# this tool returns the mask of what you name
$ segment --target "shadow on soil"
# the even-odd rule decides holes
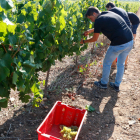
[[[94,81],[90,81],[85,88],[84,86],[79,87],[79,85],[82,85],[85,80],[85,76],[80,74],[76,72],[69,77],[75,81],[66,86],[68,87],[66,88],[70,88],[76,85],[77,87],[77,94],[83,96],[85,100],[92,102],[91,106],[95,108],[95,111],[91,113],[88,112],[87,117],[82,127],[78,140],[108,140],[111,136],[114,130],[115,120],[113,113],[113,109],[117,101],[118,95],[119,94],[113,91],[113,90],[109,88],[106,90],[101,90],[95,87],[93,84]],[[49,91],[47,96],[47,100],[43,102],[41,106],[38,108],[32,108],[32,107],[31,103],[28,104],[21,107],[19,110],[15,111],[13,117],[5,122],[1,127],[0,125],[0,140],[37,140],[37,134],[36,130],[50,110],[54,104],[58,100],[62,101],[62,96],[66,96],[61,94],[66,92],[65,88],[64,90],[60,90],[60,93],[59,93],[55,91]],[[73,70],[74,69],[70,67],[63,72],[58,77],[62,76],[69,72]],[[92,87],[88,89],[88,84],[92,85]],[[103,102],[105,103],[101,105],[102,101]],[[110,76],[114,78],[114,75]],[[99,79],[100,81],[100,77],[96,77]],[[58,82],[57,80],[56,78],[56,82]],[[75,97],[75,101],[77,100]],[[86,60],[85,63],[87,62]],[[81,97],[76,97],[79,98]]]

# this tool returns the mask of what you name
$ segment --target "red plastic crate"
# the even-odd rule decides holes
[[[61,140],[60,138],[61,134],[60,131],[61,131],[59,126],[62,125],[64,125],[68,127],[73,126],[71,125],[79,127],[78,130],[77,134],[74,140],[77,140],[78,136],[80,131],[85,117],[87,113],[88,112],[84,109],[82,109],[82,110],[65,104],[59,101],[57,101],[46,117],[40,125],[37,130],[38,136],[38,140]]]

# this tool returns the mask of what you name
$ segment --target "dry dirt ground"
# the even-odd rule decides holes
[[[50,110],[56,101],[60,100],[64,103],[81,108],[85,108],[86,105],[90,105],[96,110],[93,112],[88,112],[81,131],[79,135],[78,140],[140,140],[140,78],[140,25],[137,31],[137,35],[134,48],[132,50],[129,55],[128,66],[124,73],[123,80],[120,87],[121,92],[114,92],[109,86],[107,90],[101,90],[97,88],[93,84],[95,80],[100,80],[101,72],[101,68],[98,66],[103,62],[104,55],[108,46],[106,45],[103,47],[99,46],[91,55],[91,50],[92,44],[89,44],[88,49],[81,54],[78,59],[78,64],[81,65],[86,66],[86,64],[93,64],[89,67],[86,70],[83,74],[75,70],[75,56],[71,57],[65,57],[62,62],[56,61],[56,65],[52,67],[50,72],[48,90],[44,97],[44,100],[41,104],[39,108],[33,108],[31,103],[25,104],[18,100],[18,92],[14,91],[11,91],[11,96],[8,104],[8,108],[4,109],[0,112],[0,140],[37,140],[37,133],[36,131],[38,127]],[[42,81],[46,78],[46,73],[39,72],[39,80]],[[116,70],[111,70],[110,81],[114,81]],[[76,93],[74,99],[70,99],[68,95],[70,93]],[[42,89],[45,88],[41,84]]]

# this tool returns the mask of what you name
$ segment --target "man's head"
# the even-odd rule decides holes
[[[106,6],[107,10],[113,9],[111,8],[116,7],[114,3],[110,2],[109,3],[108,2]]]
[[[100,13],[99,9],[95,7],[91,6],[90,6],[87,11],[85,16],[91,20],[93,22],[94,22],[96,18],[97,18]]]

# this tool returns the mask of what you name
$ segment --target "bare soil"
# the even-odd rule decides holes
[[[56,101],[60,100],[64,103],[80,108],[85,108],[86,105],[90,105],[96,110],[93,112],[88,112],[80,133],[78,140],[140,140],[140,26],[139,26],[134,47],[129,55],[128,63],[128,67],[124,73],[123,80],[120,87],[120,92],[113,91],[109,86],[107,90],[102,90],[95,87],[93,83],[97,80],[100,80],[102,67],[98,65],[101,65],[108,46],[105,42],[103,48],[99,43],[98,45],[99,47],[93,50],[95,51],[91,55],[91,49],[94,44],[89,44],[88,49],[81,53],[78,59],[78,66],[82,64],[84,68],[88,64],[92,64],[82,73],[78,71],[75,65],[76,56],[69,57],[65,57],[62,62],[56,61],[56,65],[52,67],[50,72],[49,81],[47,92],[45,92],[44,100],[41,104],[39,108],[33,108],[31,103],[26,104],[21,102],[18,98],[18,92],[11,90],[11,94],[10,99],[8,104],[8,108],[4,109],[0,112],[0,140],[37,140],[37,136],[38,136],[36,131],[38,127],[50,110]],[[45,80],[47,73],[39,72],[39,80],[41,81]],[[116,70],[111,70],[110,81],[114,81],[116,73]],[[67,96],[71,93],[75,93],[73,100]],[[137,14],[138,14],[140,18],[140,9]],[[40,88],[44,89],[43,84]]]

